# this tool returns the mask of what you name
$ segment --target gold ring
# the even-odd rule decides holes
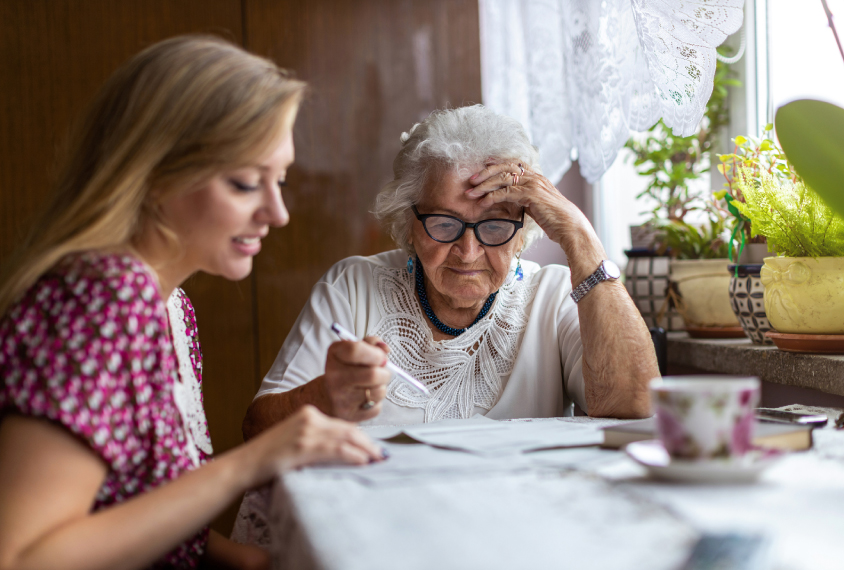
[[[368,410],[372,408],[377,404],[373,401],[370,396],[370,389],[366,388],[365,391],[365,401],[361,404],[360,409],[363,410]]]

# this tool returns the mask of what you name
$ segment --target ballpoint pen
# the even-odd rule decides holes
[[[393,372],[396,376],[421,393],[426,395],[430,394],[429,390],[420,382],[399,368],[388,359],[386,364],[386,368]],[[339,324],[335,322],[330,327],[341,340],[356,342],[360,340],[354,335]]]

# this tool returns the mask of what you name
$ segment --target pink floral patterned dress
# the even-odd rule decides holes
[[[160,297],[155,279],[146,265],[132,256],[89,252],[66,257],[27,291],[20,301],[10,307],[0,322],[0,418],[9,413],[44,418],[62,426],[90,447],[108,466],[107,473],[91,511],[103,509],[150,490],[204,463],[212,452],[201,400],[201,354],[192,304],[179,288],[166,302]],[[207,527],[158,561],[153,568],[196,568],[207,541]]]

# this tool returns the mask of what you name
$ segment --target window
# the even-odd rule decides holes
[[[734,89],[730,99],[731,125],[722,138],[723,144],[730,145],[729,140],[738,135],[759,134],[764,125],[772,121],[777,107],[796,99],[809,98],[824,100],[844,107],[844,63],[828,22],[821,0],[748,0],[745,11],[746,50],[742,59],[732,66],[743,86]],[[595,225],[610,258],[622,265],[627,262],[622,250],[631,247],[628,226],[642,223],[649,217],[641,212],[651,206],[634,197],[646,187],[645,179],[636,175],[629,152],[624,149],[609,170],[594,187]],[[827,0],[840,36],[844,36],[844,0]],[[723,180],[719,173],[711,177],[712,188],[719,189]],[[734,48],[738,47],[740,34],[736,33],[726,42]]]
[[[767,52],[768,58],[767,65],[763,58],[759,58],[759,77],[763,78],[768,73],[767,84],[769,88],[767,99],[759,102],[760,110],[764,112],[769,123],[773,114],[781,105],[796,99],[806,98],[819,99],[844,107],[844,60],[833,37],[821,0],[767,0]],[[844,0],[826,0],[830,9],[837,18],[835,22],[840,36],[844,29]]]

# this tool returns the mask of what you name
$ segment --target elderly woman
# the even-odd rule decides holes
[[[370,424],[409,424],[484,414],[493,419],[571,415],[573,401],[591,416],[638,417],[648,415],[647,381],[659,374],[649,333],[589,222],[539,171],[537,151],[518,122],[478,105],[436,112],[402,136],[402,147],[394,162],[394,179],[381,190],[374,209],[401,249],[369,257],[352,257],[339,262],[318,282],[247,413],[243,432],[248,438],[287,417],[304,404],[312,404],[329,415]],[[393,362],[428,386],[429,396],[391,379],[387,370],[362,369],[360,374],[324,372],[325,354],[335,339],[329,325],[335,321],[387,351]],[[565,250],[570,266],[537,266],[520,256],[544,232]]]

